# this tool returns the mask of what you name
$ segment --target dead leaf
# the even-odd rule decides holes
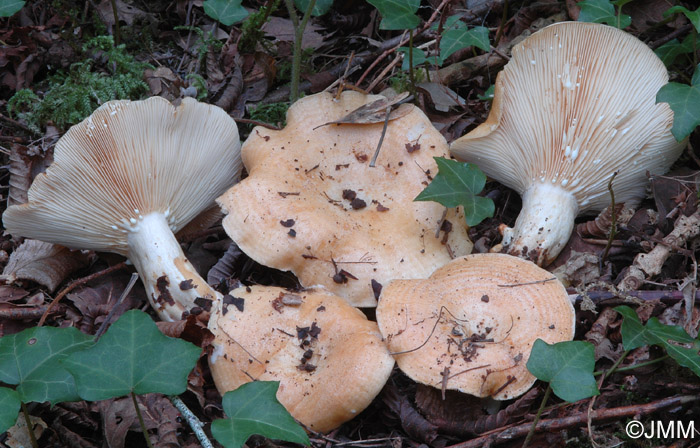
[[[35,176],[46,169],[46,167],[52,162],[52,157],[44,157],[43,153],[40,148],[34,147],[28,147],[18,144],[11,145],[10,160],[10,174],[8,198],[8,205],[23,204],[27,202],[27,193]]]
[[[156,20],[153,15],[126,3],[121,0],[113,0],[116,1],[117,13],[119,20],[124,22],[128,25],[132,25],[137,18],[144,18],[150,20]],[[102,0],[97,6],[97,11],[102,21],[109,27],[115,26],[115,19],[112,4],[112,0]]]
[[[21,414],[19,414],[16,424],[7,430],[8,438],[3,442],[10,448],[20,448],[31,447],[32,445],[27,429],[25,417]],[[29,415],[35,437],[38,440],[48,426],[41,418]]]
[[[338,120],[322,124],[318,127],[326,126],[332,124],[371,124],[384,123],[386,120],[386,114],[387,108],[392,108],[389,118],[390,121],[403,117],[412,111],[415,106],[409,103],[400,104],[409,98],[409,93],[405,92],[392,98],[381,98],[354,110],[345,116]],[[401,105],[397,108],[393,107],[398,104]]]
[[[263,25],[262,30],[269,36],[273,37],[276,42],[282,41],[289,42],[294,41],[294,28],[291,20],[284,18],[275,16],[271,16],[268,21]],[[303,49],[310,48],[318,49],[324,43],[324,36],[317,32],[323,28],[314,24],[309,22],[304,29],[302,47]]]
[[[433,82],[424,82],[418,84],[417,87],[425,93],[429,98],[436,110],[442,112],[448,112],[451,108],[458,107],[462,107],[466,106],[466,100],[459,95],[447,86]]]
[[[36,240],[28,239],[11,254],[7,265],[3,271],[3,277],[10,283],[20,280],[30,280],[46,287],[51,293],[74,271],[88,266],[90,257],[87,253],[80,251],[72,251],[64,247]]]
[[[183,84],[182,80],[169,68],[164,66],[161,66],[156,69],[146,69],[144,72],[144,77],[152,94],[161,96],[172,101],[179,96],[179,89]]]
[[[21,299],[27,296],[29,292],[21,288],[15,286],[9,285],[0,285],[0,303],[13,302]]]

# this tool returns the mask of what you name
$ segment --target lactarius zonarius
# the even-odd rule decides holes
[[[578,22],[567,22],[550,26],[536,33],[513,48],[511,60],[497,77],[493,105],[487,121],[451,144],[452,154],[459,159],[477,164],[486,174],[522,194],[522,210],[514,226],[504,232],[503,243],[508,252],[546,265],[554,260],[569,238],[577,213],[601,211],[610,203],[609,183],[614,173],[618,173],[613,182],[615,201],[633,206],[644,196],[648,172],[654,174],[664,173],[680,154],[686,142],[677,142],[670,132],[674,115],[666,103],[655,104],[656,93],[668,80],[667,72],[661,60],[643,43],[631,35],[610,26]]]
[[[532,346],[538,338],[550,344],[574,339],[575,314],[565,289],[551,274],[531,262],[505,254],[475,254],[453,260],[425,280],[395,280],[384,288],[376,311],[379,327],[401,370],[415,381],[438,388],[452,389],[480,397],[491,397],[498,400],[510,399],[526,392],[536,380],[526,367]]]
[[[316,431],[326,432],[351,419],[369,405],[385,384],[394,364],[375,322],[367,320],[363,313],[340,298],[322,289],[292,292],[276,287],[253,286],[237,288],[214,306],[209,324],[210,330],[215,334],[214,351],[210,358],[211,371],[217,387],[222,394],[252,380],[280,381],[277,398],[295,418]]]
[[[213,299],[217,293],[203,281],[183,253],[174,235],[202,212],[215,206],[214,199],[234,183],[240,172],[240,144],[236,124],[222,109],[187,98],[176,108],[163,98],[156,97],[143,101],[111,101],[100,107],[89,117],[69,130],[56,144],[53,164],[35,179],[28,193],[29,203],[7,208],[2,221],[10,233],[66,246],[70,248],[112,252],[127,256],[139,272],[152,305],[163,320],[179,320],[184,311],[194,307],[196,298]]]
[[[355,306],[376,306],[376,298],[382,285],[395,278],[424,278],[453,257],[469,253],[472,247],[466,233],[465,218],[450,209],[442,222],[444,207],[433,202],[412,202],[437,172],[434,156],[447,156],[448,148],[444,139],[418,108],[408,104],[408,112],[389,122],[375,167],[368,167],[382,133],[383,121],[371,124],[324,124],[342,118],[359,107],[383,98],[345,91],[338,101],[328,92],[302,98],[289,109],[286,127],[280,131],[256,127],[243,145],[241,158],[250,175],[217,200],[227,214],[223,227],[244,252],[261,264],[295,273],[304,286],[323,285]]]

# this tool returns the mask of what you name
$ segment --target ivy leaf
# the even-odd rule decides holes
[[[534,344],[527,365],[528,370],[539,379],[550,383],[553,392],[560,398],[566,401],[573,402],[600,394],[593,373],[595,365],[594,347],[591,343],[582,341],[569,341],[561,342],[550,345],[538,338]]]
[[[479,223],[485,218],[493,216],[495,209],[493,201],[488,198],[476,196],[485,187],[486,177],[476,165],[456,161],[440,157],[434,157],[438,167],[438,173],[431,182],[413,201],[435,201],[447,207],[463,206],[467,225],[473,226]]]
[[[313,16],[321,16],[325,14],[329,11],[333,4],[333,0],[316,0],[312,13]],[[294,0],[295,5],[300,11],[304,12],[307,10],[310,0]]]
[[[681,141],[691,134],[695,128],[700,124],[700,63],[696,69],[690,85],[672,82],[661,87],[657,94],[656,99],[656,103],[667,102],[674,113],[674,120],[672,129],[672,133],[677,141]]]
[[[219,442],[227,448],[241,448],[250,436],[256,434],[272,439],[276,439],[306,445],[311,444],[304,430],[278,401],[276,395],[280,382],[254,381],[243,385],[234,391],[227,392],[223,397],[223,407],[226,414],[229,418],[215,420],[211,425],[212,434]]]
[[[693,43],[695,35],[689,34],[682,43],[677,40],[679,39],[674,39],[666,43],[654,50],[655,54],[662,60],[666,67],[670,67],[680,55],[692,53],[694,49]]]
[[[0,388],[0,435],[15,424],[21,405],[21,401],[18,393],[12,389],[6,388]]]
[[[679,365],[691,369],[696,375],[700,376],[700,339],[694,339],[680,326],[664,325],[656,317],[649,319],[646,326],[642,324],[634,310],[626,306],[619,306],[614,309],[624,317],[621,329],[625,351],[647,345],[657,345],[663,347],[666,351]]]
[[[626,14],[620,14],[618,27],[618,18],[615,13],[615,9],[609,0],[586,0],[576,3],[581,8],[578,21],[584,22],[603,23],[623,29],[631,25],[631,17]]]
[[[16,391],[21,401],[26,403],[34,401],[55,403],[65,401],[80,401],[73,377],[60,363],[64,359],[72,353],[91,345],[93,339],[74,328],[34,327],[0,338],[0,382],[17,386]]]
[[[0,17],[9,17],[13,15],[17,12],[21,10],[24,5],[25,5],[26,1],[14,0],[0,0]]]
[[[448,57],[457,51],[470,46],[475,46],[485,51],[490,51],[490,45],[487,27],[478,26],[470,29],[464,27],[449,29],[444,32],[440,41],[440,58],[439,62],[441,66]]]
[[[427,60],[425,54],[423,50],[417,48],[413,48],[412,55],[413,53],[413,67],[419,66],[423,64]],[[400,47],[396,50],[399,52],[404,53],[404,56],[401,69],[405,71],[409,69],[410,62],[409,57],[409,47]]]
[[[380,29],[385,30],[400,30],[416,28],[420,23],[420,18],[415,14],[420,4],[420,0],[368,0],[369,3],[378,9],[382,17],[380,25]]]
[[[675,13],[683,13],[687,18],[695,27],[696,31],[700,33],[700,7],[694,11],[691,11],[686,8],[682,6],[673,6],[664,12],[664,17],[667,17]]]
[[[495,85],[491,84],[489,88],[485,91],[483,95],[477,95],[478,98],[483,101],[492,101],[494,97],[495,93]]]
[[[467,26],[465,22],[461,21],[461,15],[454,15],[449,17],[448,17],[443,25],[443,31],[455,28],[463,28]],[[439,25],[439,20],[431,24],[431,30],[437,31]]]
[[[75,378],[78,392],[81,398],[92,401],[102,400],[126,395],[132,392],[136,394],[157,393],[176,395],[185,391],[188,373],[192,370],[200,355],[200,348],[184,340],[168,337],[162,334],[149,316],[145,313],[138,310],[132,310],[125,313],[113,324],[96,344],[90,348],[71,355],[62,362]]]
[[[206,0],[203,4],[204,12],[210,17],[226,26],[228,26],[241,21],[248,16],[248,12],[241,4],[242,0]]]

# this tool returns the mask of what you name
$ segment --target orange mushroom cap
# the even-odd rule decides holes
[[[456,259],[436,271],[427,280],[395,280],[384,288],[376,311],[378,324],[401,370],[415,381],[439,388],[453,389],[476,396],[505,400],[524,394],[536,380],[526,367],[532,346],[537,338],[552,343],[573,339],[575,327],[574,309],[562,284],[548,272],[529,261],[503,254],[475,254]]]
[[[387,381],[394,364],[375,322],[367,320],[363,313],[350,305],[341,298],[321,289],[292,292],[276,287],[255,286],[235,289],[214,307],[208,328],[216,335],[214,352],[210,359],[210,368],[217,387],[222,394],[252,380],[280,381],[277,398],[295,418],[315,431],[326,432],[351,419],[369,405]]]
[[[450,209],[445,217],[449,233],[436,236],[445,207],[433,202],[412,202],[438,171],[433,157],[449,155],[446,141],[418,108],[407,104],[409,112],[389,121],[375,168],[368,166],[382,133],[383,122],[371,124],[323,124],[340,119],[359,107],[382,98],[347,91],[337,100],[327,92],[302,98],[289,109],[286,126],[281,132],[257,127],[243,144],[241,157],[250,175],[217,200],[227,215],[222,223],[226,231],[245,253],[261,264],[295,273],[304,286],[322,285],[355,306],[376,306],[376,294],[382,285],[395,278],[424,278],[453,257],[469,253],[471,249],[463,216]]]

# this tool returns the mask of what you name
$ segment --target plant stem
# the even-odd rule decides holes
[[[25,421],[30,440],[33,448],[39,448],[38,443],[34,434],[33,427],[28,410],[25,403],[21,401],[21,409],[24,416]]]
[[[299,98],[299,87],[301,62],[302,44],[304,30],[314,8],[316,0],[310,0],[310,1],[300,22],[294,6],[293,0],[285,0],[285,4],[288,10],[295,32],[293,51],[292,70],[290,86],[290,102],[293,103]]]
[[[611,213],[611,226],[608,241],[603,254],[600,261],[601,268],[607,257],[613,241],[616,235],[617,229],[616,221],[615,202],[615,198],[613,188],[612,189],[613,182],[619,171],[615,171],[609,181],[608,185],[608,189],[611,199],[611,203],[610,207]]]
[[[415,83],[413,67],[413,31],[412,28],[409,32],[409,79],[411,87],[411,94],[415,93]]]
[[[173,395],[168,397],[173,404],[182,415],[191,427],[203,448],[213,448],[213,445],[204,432],[202,423],[178,396]]]
[[[615,369],[615,370],[610,369],[602,371],[597,371],[593,373],[594,376],[598,376],[604,374],[609,375],[614,373],[618,373],[628,371],[662,362],[670,358],[668,355],[666,355],[659,358],[652,360],[644,362]],[[625,357],[621,357],[622,360]],[[620,365],[617,362],[616,365]]]
[[[120,44],[120,32],[118,12],[116,1],[117,0],[111,0],[112,11],[113,13],[115,23],[114,26],[114,37],[115,47]]]
[[[135,409],[140,425],[143,434],[148,447],[153,448],[153,446],[149,438],[146,426],[141,412],[135,394],[132,390],[131,395],[132,399]]]
[[[536,428],[546,404],[552,391],[551,384],[548,385],[541,403],[530,429],[522,446],[522,448],[526,448],[533,436],[535,432]]]

